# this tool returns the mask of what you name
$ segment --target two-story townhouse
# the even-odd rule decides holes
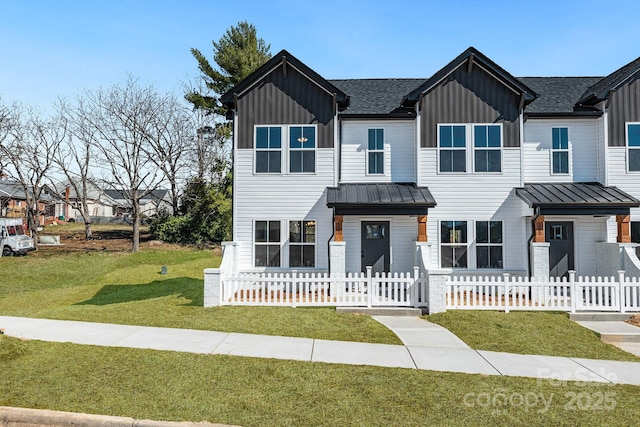
[[[640,209],[640,180],[634,179],[640,160],[640,138],[636,142],[640,97],[637,86],[638,60],[604,78],[516,78],[474,48],[468,49],[428,79],[382,79],[326,80],[284,50],[221,98],[234,115],[234,190],[233,217],[234,263],[239,270],[289,269],[357,272],[371,265],[374,271],[406,272],[416,265],[426,268],[450,268],[462,274],[565,274],[573,268],[580,274],[608,274],[621,267],[619,244],[640,239]]]

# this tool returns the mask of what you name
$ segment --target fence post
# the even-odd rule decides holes
[[[625,271],[623,270],[618,270],[618,300],[621,314],[626,312],[626,302],[624,298],[625,293],[624,293]]]
[[[292,308],[296,308],[297,287],[297,270],[292,270],[291,272],[291,276],[292,298]]]
[[[368,308],[372,307],[373,284],[372,275],[372,269],[371,265],[366,267],[367,271],[367,286]]]
[[[504,288],[505,308],[505,313],[509,313],[509,278],[510,274],[508,273],[503,273]]]
[[[415,266],[413,270],[413,279],[414,277],[413,283],[410,294],[410,298],[412,298],[410,305],[415,308],[419,308],[419,301],[420,271],[420,267]]]
[[[218,268],[209,268],[204,270],[204,301],[203,306],[206,307],[221,306],[224,296],[222,286],[223,285],[222,278],[222,270]]]
[[[568,270],[569,276],[570,295],[571,301],[571,313],[575,313],[576,311],[578,295],[577,294],[577,289],[575,281],[575,270]]]

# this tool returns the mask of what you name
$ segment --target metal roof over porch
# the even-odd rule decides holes
[[[640,207],[640,201],[616,187],[603,185],[595,182],[587,183],[526,183],[523,187],[515,188],[516,195],[535,210],[538,215],[628,215],[631,207]]]
[[[429,208],[436,207],[436,202],[427,187],[419,187],[412,183],[355,183],[351,184],[341,184],[337,187],[327,187],[327,206],[334,209],[337,215],[357,215],[361,214],[380,215],[390,214],[403,215],[426,215]]]

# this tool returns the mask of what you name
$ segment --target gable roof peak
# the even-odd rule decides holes
[[[604,100],[608,99],[611,93],[630,78],[640,72],[640,56],[622,67],[616,70],[593,85],[589,87],[578,102],[577,105],[592,105]]]

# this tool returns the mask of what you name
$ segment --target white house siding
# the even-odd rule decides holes
[[[525,220],[524,215],[529,214],[529,208],[513,193],[513,188],[520,185],[520,148],[503,148],[503,171],[499,174],[450,174],[438,173],[437,149],[423,148],[420,155],[420,163],[421,185],[427,186],[437,202],[437,206],[429,210],[427,228],[428,240],[434,243],[432,253],[432,265],[440,266],[440,221],[449,220],[474,221],[503,220],[503,258],[504,270],[526,271],[528,267],[527,242],[530,224]],[[470,245],[469,254],[469,263],[471,267],[475,252],[473,223],[468,223]]]
[[[416,162],[415,158],[416,150],[416,134],[414,121],[359,121],[345,120],[342,124],[341,163],[341,182],[346,183],[379,182],[416,182]],[[367,175],[368,129],[384,129],[384,148],[385,174]]]
[[[288,237],[287,220],[316,220],[316,268],[326,270],[328,266],[328,254],[327,243],[333,233],[333,224],[332,211],[326,207],[326,187],[334,186],[334,149],[317,149],[316,154],[316,174],[253,174],[253,159],[254,151],[245,149],[236,149],[234,182],[236,187],[234,206],[234,241],[239,243],[238,269],[253,269],[253,258],[254,220],[281,220],[281,224],[283,248],[281,254],[282,268],[288,267],[288,246],[286,242]],[[287,168],[283,162],[283,170]]]
[[[390,266],[391,272],[412,272],[414,264],[415,241],[417,240],[417,218],[408,215],[398,216],[357,216],[345,215],[343,225],[343,234],[346,245],[346,268],[347,272],[357,272],[361,271],[361,225],[362,221],[390,221]]]
[[[598,140],[598,121],[593,119],[581,120],[540,120],[528,119],[524,127],[524,182],[593,182],[598,181],[598,156],[599,146],[604,143]],[[569,131],[569,174],[552,174],[551,163],[552,131],[553,127],[566,127]]]

